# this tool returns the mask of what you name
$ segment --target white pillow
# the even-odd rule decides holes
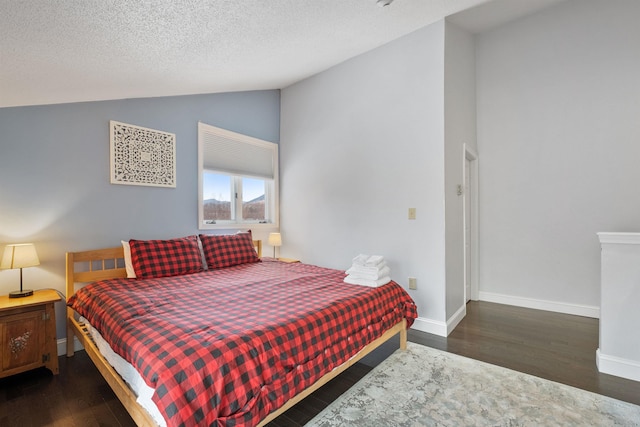
[[[124,255],[125,266],[127,274],[127,278],[137,278],[132,263],[130,245],[128,241],[126,241],[122,240],[121,242],[123,247]]]

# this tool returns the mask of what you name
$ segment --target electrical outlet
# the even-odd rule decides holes
[[[415,220],[416,218],[416,208],[409,208],[408,211],[408,219],[411,220]]]
[[[412,290],[417,290],[417,282],[416,278],[410,277],[408,278],[409,282],[409,289]]]

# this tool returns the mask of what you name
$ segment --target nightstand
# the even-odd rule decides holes
[[[301,261],[297,259],[285,258],[277,258],[277,260],[282,262],[289,263],[298,263]]]
[[[54,303],[61,299],[57,292],[53,290],[35,290],[33,295],[20,298],[10,298],[6,295],[0,296],[0,335],[1,343],[0,366],[0,378],[44,366],[55,374],[59,374],[57,351],[55,314]]]

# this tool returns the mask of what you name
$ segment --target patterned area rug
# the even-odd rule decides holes
[[[640,406],[635,405],[475,360],[409,342],[407,351],[398,350],[308,423],[306,427],[373,426],[627,426],[640,426]]]

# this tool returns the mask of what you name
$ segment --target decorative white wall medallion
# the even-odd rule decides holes
[[[115,121],[110,121],[110,183],[115,184],[152,186],[167,187],[176,187],[176,157],[175,134],[155,130],[136,126]]]

